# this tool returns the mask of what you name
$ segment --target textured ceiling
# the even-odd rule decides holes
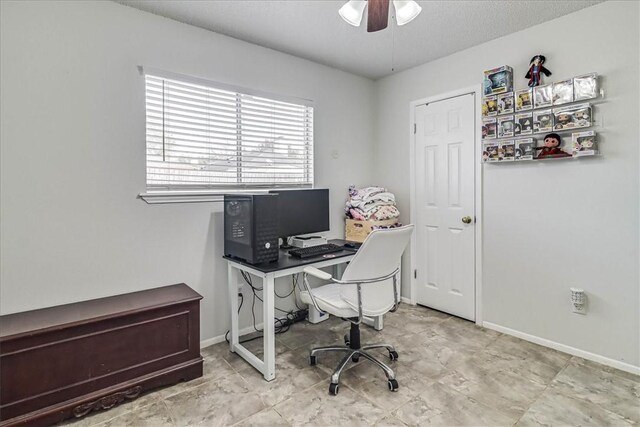
[[[569,1],[541,1],[537,0],[499,1],[466,1],[460,0],[434,1],[419,1],[424,11],[413,21],[402,27],[392,24],[385,30],[375,33],[367,33],[365,20],[358,28],[349,25],[340,18],[337,11],[346,1],[318,0],[263,0],[165,1],[115,0],[120,3],[189,24],[370,78],[375,79],[418,65],[561,16],[598,3],[601,0]]]

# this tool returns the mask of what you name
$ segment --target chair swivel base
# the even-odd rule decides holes
[[[386,365],[367,352],[369,350],[379,348],[384,348],[388,349],[390,361],[398,360],[398,354],[392,345],[386,344],[381,344],[367,345],[360,347],[359,342],[359,329],[356,337],[352,333],[352,337],[356,340],[350,340],[345,335],[345,340],[346,346],[328,346],[315,348],[310,351],[309,362],[312,366],[317,365],[317,354],[323,352],[342,352],[346,353],[334,372],[331,377],[331,381],[329,391],[330,395],[337,395],[339,390],[339,380],[342,372],[350,360],[357,362],[361,356],[375,364],[383,370],[388,380],[388,387],[390,391],[397,391],[399,387],[394,371]],[[355,330],[352,324],[352,332]]]

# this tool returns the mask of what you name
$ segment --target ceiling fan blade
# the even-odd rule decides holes
[[[389,5],[389,0],[368,0],[367,32],[374,32],[385,29],[388,25]]]

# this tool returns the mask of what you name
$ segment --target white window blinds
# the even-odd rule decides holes
[[[147,188],[151,190],[224,190],[281,187],[308,187],[313,185],[313,107],[238,92],[215,84],[205,84],[201,81],[194,82],[146,74],[146,128]]]

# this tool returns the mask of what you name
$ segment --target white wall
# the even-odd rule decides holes
[[[373,173],[372,132],[373,81],[110,2],[1,2],[1,223],[1,314],[6,314],[184,282],[202,294],[202,340],[223,334],[228,326],[226,265],[222,260],[222,220],[220,203],[149,205],[135,197],[145,189],[144,79],[139,76],[136,66],[148,66],[259,90],[315,100],[315,165],[317,186],[331,188],[332,237],[342,237],[344,224],[342,209],[349,183],[368,184]],[[339,159],[332,158],[332,150],[339,150]]]
[[[484,320],[637,366],[639,361],[638,186],[639,11],[637,2],[608,2],[412,69],[376,82],[109,2],[0,2],[1,144],[1,240],[0,313],[5,314],[182,282],[188,283],[205,297],[202,306],[202,339],[224,334],[228,319],[225,264],[221,261],[222,237],[220,204],[147,205],[135,196],[145,188],[144,89],[135,66],[144,65],[236,85],[315,100],[316,162],[317,186],[331,188],[333,237],[342,236],[342,205],[347,184],[383,183],[397,194],[404,221],[409,220],[409,101],[481,83],[483,70],[507,63],[515,68],[517,87],[524,87],[527,62],[534,53],[545,53],[556,80],[593,70],[602,74],[607,100],[596,109],[603,158],[484,167]],[[583,286],[591,297],[588,316],[570,314],[567,302],[569,286]],[[409,296],[409,259],[405,263],[404,295]],[[339,150],[339,159],[332,159],[332,150]]]
[[[409,103],[414,100],[480,84],[484,70],[506,64],[514,67],[516,88],[525,88],[528,61],[534,54],[544,53],[553,75],[548,82],[594,71],[601,73],[607,100],[595,108],[603,155],[601,159],[482,166],[484,179],[482,208],[484,217],[483,308],[485,321],[636,366],[640,366],[639,317],[639,147],[639,8],[637,2],[606,2],[377,81],[377,162],[380,180],[397,194],[405,221],[409,220]],[[589,313],[585,316],[571,314],[568,303],[570,286],[583,287],[589,295]],[[409,296],[409,261],[405,258],[404,296]]]

